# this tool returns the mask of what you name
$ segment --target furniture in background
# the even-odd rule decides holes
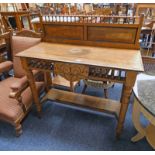
[[[28,21],[28,25],[30,29],[32,29],[30,20],[29,11],[14,11],[16,12],[12,11],[8,12],[3,12],[1,11],[0,13],[2,17],[3,22],[7,31],[10,31],[8,30],[12,29],[11,25],[8,21],[8,17],[14,17],[15,19],[15,24],[16,30],[20,31],[24,28],[23,27],[22,17],[26,17]]]
[[[16,54],[37,44],[41,41],[40,36],[37,36],[40,38],[36,38],[37,33],[34,35],[34,32],[33,32],[26,33],[26,37],[21,37],[22,33],[20,33],[16,34],[21,36],[14,36],[11,38],[12,50],[13,67],[14,71],[14,76],[12,77],[7,78],[1,81],[0,82],[0,119],[7,122],[11,124],[15,127],[16,135],[19,136],[22,132],[22,128],[21,123],[22,121],[29,111],[31,107],[33,102],[33,98],[31,90],[29,87],[29,84],[27,78],[23,69],[22,68],[19,58],[15,57]],[[0,63],[0,68],[1,68],[0,72],[3,71],[8,71],[8,61]],[[36,81],[40,81],[43,76],[43,74],[39,71],[33,71]],[[39,94],[44,87],[44,83],[42,82],[36,82],[36,90]],[[28,33],[29,35],[29,37],[28,38]],[[32,36],[36,37],[34,38]]]
[[[19,31],[20,31],[24,28],[26,28],[32,30],[33,28],[31,24],[31,17],[35,17],[35,15],[40,13],[38,9],[38,11],[32,11],[30,6],[30,10],[27,5],[28,4],[23,3],[19,4],[21,3],[11,3],[12,5],[11,4],[12,9],[10,11],[9,8],[9,3],[4,5],[6,6],[6,9],[2,9],[1,9],[0,13],[5,27],[6,31],[10,31],[8,30],[13,29]],[[3,4],[0,4],[1,5],[2,5],[1,7],[3,8]]]
[[[147,44],[149,41],[149,40],[153,26],[153,25],[155,22],[155,4],[151,3],[153,4],[149,3],[137,3],[135,6],[135,15],[137,16],[143,13],[144,15],[144,20],[141,33],[143,34],[141,35],[143,40],[142,48],[146,48],[145,47],[147,48]]]
[[[108,89],[112,88],[114,86],[114,82],[104,81],[100,81],[96,80],[98,81],[88,79],[87,80],[83,80],[84,84],[84,86],[82,92],[82,93],[86,93],[85,92],[88,86],[89,87],[102,88],[104,92],[104,97],[107,98],[108,98]]]
[[[155,149],[155,86],[155,59],[153,58],[147,57],[143,57],[143,61],[144,65],[145,73],[142,73],[137,76],[137,81],[136,79],[135,85],[133,89],[134,95],[135,96],[134,101],[132,117],[133,121],[135,127],[138,132],[131,140],[133,141],[131,142],[136,142],[140,140],[145,137],[151,146]],[[143,114],[145,118],[149,121],[149,123],[146,128],[141,124],[140,119],[140,115]]]
[[[154,23],[149,26],[151,27],[142,27],[141,35],[143,35],[141,45],[141,49],[143,49],[147,51],[145,55],[148,56],[154,56],[155,50],[155,23],[151,22]]]
[[[1,63],[4,59],[5,54],[6,56],[6,52],[11,52],[9,51],[10,49],[8,46],[8,38],[7,40],[8,37],[6,33],[5,35],[6,31],[3,21],[2,20],[1,14],[0,16],[0,61]]]
[[[13,65],[11,61],[8,60],[11,60],[11,46],[10,41],[11,33],[7,32],[6,31],[4,27],[4,25],[1,19],[0,20],[0,81],[1,79],[2,74],[3,76],[8,77],[8,74],[11,69],[12,69],[12,65]]]
[[[145,18],[144,19],[144,24],[145,24],[151,21],[151,20],[155,20],[155,4],[154,3],[150,4],[152,3],[137,3],[136,6],[136,10],[135,15],[137,16],[143,13]]]
[[[0,38],[1,42],[0,47],[0,52],[1,62],[7,60],[11,60],[12,59],[11,56],[12,58],[11,51],[11,43],[10,45],[11,32],[5,32],[1,34],[0,33]]]

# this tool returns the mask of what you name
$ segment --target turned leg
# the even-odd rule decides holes
[[[70,91],[73,92],[74,92],[74,88],[73,83],[74,82],[70,81]]]
[[[114,88],[115,84],[114,85],[113,83],[112,88]]]
[[[18,124],[15,124],[15,128],[16,136],[19,137],[22,133],[22,127],[20,123],[16,123]]]
[[[108,98],[108,90],[106,89],[104,89],[104,94],[105,98]]]
[[[125,119],[126,114],[128,107],[130,96],[132,91],[132,87],[133,87],[135,82],[137,73],[133,71],[127,71],[126,74],[126,79],[124,84],[123,89],[121,100],[121,106],[119,116],[118,122],[116,130],[116,138],[119,138],[121,134],[123,127]]]
[[[82,94],[84,94],[87,88],[87,84],[84,84],[84,87],[82,91]]]
[[[48,92],[52,84],[51,75],[51,73],[49,72],[44,72],[44,79],[46,86],[45,87],[45,91]]]
[[[81,82],[79,80],[78,85],[79,87]]]

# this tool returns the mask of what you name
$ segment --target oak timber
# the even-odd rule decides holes
[[[83,46],[72,45],[58,44],[42,42],[18,54],[17,55],[17,56],[22,57],[35,58],[47,60],[51,60],[61,62],[71,63],[88,65],[97,66],[108,67],[113,68],[126,70],[143,71],[143,63],[142,65],[141,55],[139,50],[123,49],[110,48],[106,48]]]
[[[100,98],[99,97],[95,97],[81,94],[74,93],[56,89],[51,89],[42,100],[42,102],[46,100],[47,99],[60,102],[60,103],[67,104],[71,104],[71,105],[84,107],[96,110],[97,111],[112,113],[113,114],[118,118],[120,109],[120,102],[112,100]]]

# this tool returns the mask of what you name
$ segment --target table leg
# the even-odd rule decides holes
[[[46,85],[46,91],[48,92],[52,84],[51,76],[51,72],[46,72],[48,71],[44,72],[44,76]]]
[[[29,82],[30,87],[32,92],[34,102],[37,108],[38,116],[41,117],[41,113],[42,109],[39,99],[39,95],[37,90],[36,87],[35,80],[31,69],[28,68],[28,66],[26,58],[21,58],[21,62],[23,67],[26,72],[27,78]]]
[[[124,84],[122,93],[121,102],[121,106],[119,116],[118,122],[116,130],[116,137],[119,138],[121,134],[122,131],[125,118],[128,107],[130,97],[132,90],[133,87],[136,79],[137,73],[133,71],[127,71],[126,74],[126,80]]]

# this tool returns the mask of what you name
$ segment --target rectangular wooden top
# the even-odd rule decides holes
[[[143,65],[141,55],[139,50],[124,49],[108,48],[99,47],[81,46],[76,45],[58,44],[52,43],[42,42],[24,51],[17,54],[17,56],[21,57],[34,58],[64,62],[78,64],[92,65],[97,66],[107,67],[119,69],[128,70],[139,71],[143,71]]]

